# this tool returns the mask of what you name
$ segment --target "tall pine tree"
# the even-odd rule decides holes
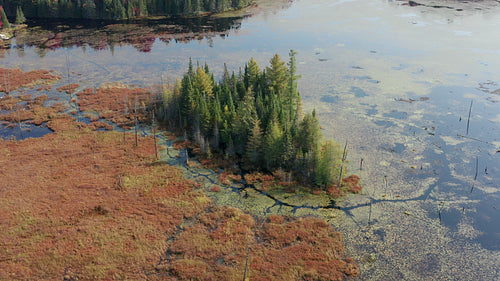
[[[3,8],[3,6],[0,6],[0,16],[2,25],[0,27],[1,28],[7,29],[10,28],[10,25],[7,17]]]

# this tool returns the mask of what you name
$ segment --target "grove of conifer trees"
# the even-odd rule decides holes
[[[127,19],[139,16],[158,15],[194,15],[206,12],[222,12],[231,9],[239,9],[249,4],[250,0],[0,0],[0,6],[3,6],[6,11],[6,15],[14,19],[19,9],[28,18],[58,18],[87,19],[101,19],[114,20]]]
[[[167,123],[183,130],[188,137],[199,145],[202,152],[209,155],[216,153],[237,162],[245,171],[256,171],[273,172],[280,169],[285,172],[292,174],[294,179],[307,180],[325,188],[339,176],[341,159],[338,146],[331,141],[323,141],[320,124],[315,112],[303,114],[301,97],[297,89],[296,61],[295,52],[291,49],[288,63],[284,61],[276,54],[270,61],[270,65],[264,69],[260,68],[256,61],[252,58],[238,74],[230,74],[226,65],[223,77],[217,83],[207,65],[194,67],[190,59],[188,70],[181,80],[177,82],[173,92],[165,92],[163,96],[163,117]]]

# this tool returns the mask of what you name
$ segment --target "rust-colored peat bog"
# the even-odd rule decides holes
[[[9,93],[22,87],[34,87],[35,85],[46,84],[53,82],[57,80],[61,79],[61,76],[47,70],[38,70],[34,71],[24,72],[20,69],[10,69],[0,68],[0,92]]]
[[[128,87],[121,84],[110,84],[99,88],[89,88],[77,93],[79,109],[84,112],[96,114],[98,117],[117,124],[122,127],[128,127],[134,124],[135,118],[140,122],[144,122],[151,121],[152,116],[147,114],[147,110],[154,104],[154,96],[150,89]]]
[[[68,115],[52,111],[46,125],[55,132],[39,138],[30,138],[20,141],[0,140],[0,280],[242,280],[244,276],[250,280],[340,280],[358,275],[358,269],[352,260],[345,255],[341,235],[319,218],[292,218],[277,216],[259,219],[235,208],[215,206],[195,182],[183,178],[181,170],[156,160],[153,138],[141,136],[136,147],[134,134],[111,131],[95,131],[91,126],[77,122]],[[125,98],[116,96],[118,102]]]

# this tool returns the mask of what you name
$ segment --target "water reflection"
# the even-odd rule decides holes
[[[140,52],[150,52],[155,42],[160,41],[168,45],[170,43],[185,43],[195,40],[199,41],[206,40],[213,46],[213,37],[225,38],[232,31],[240,28],[243,17],[223,17],[219,18],[207,17],[201,18],[169,18],[136,20],[124,23],[120,23],[100,21],[96,22],[88,21],[61,22],[35,21],[27,23],[32,27],[17,31],[12,44],[4,43],[2,49],[14,48],[19,55],[23,57],[25,47],[35,47],[39,56],[44,57],[47,51],[63,48],[88,48],[92,50],[110,50],[113,54],[115,47],[130,45]]]

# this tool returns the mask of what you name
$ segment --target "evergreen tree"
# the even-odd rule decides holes
[[[203,97],[199,97],[199,100],[197,104],[197,109],[196,111],[200,118],[201,128],[201,130],[203,134],[203,136],[207,136],[209,135],[213,125],[211,113],[207,100]]]
[[[131,1],[127,1],[129,2],[125,2],[126,10],[126,18],[128,18],[129,19],[134,17],[134,13],[133,6]]]
[[[197,13],[202,11],[200,1],[202,0],[192,0],[192,9],[191,13]]]
[[[60,18],[67,18],[71,17],[71,1],[65,0],[59,0],[57,3],[57,13]]]
[[[245,68],[245,84],[247,88],[251,86],[255,88],[259,79],[260,74],[260,70],[259,66],[252,56]]]
[[[18,24],[23,24],[26,20],[26,19],[22,10],[20,6],[18,6],[16,10],[16,18],[15,23]]]
[[[139,12],[139,16],[147,16],[148,14],[147,6],[145,1],[143,0],[139,0],[138,6],[139,6],[138,10]]]
[[[297,106],[300,101],[300,95],[297,90],[297,80],[301,77],[296,75],[296,60],[295,55],[297,54],[294,50],[290,50],[289,55],[288,70],[289,70],[287,90],[287,96],[285,102],[286,109],[288,112],[287,114],[290,122],[296,123]]]
[[[288,72],[285,61],[281,61],[280,56],[276,53],[270,61],[270,66],[266,68],[267,77],[268,77],[269,88],[271,92],[277,95],[281,95],[284,91],[286,87],[287,83]]]
[[[194,70],[191,56],[189,60],[188,71],[187,73],[191,78],[194,77]]]
[[[184,2],[183,13],[187,15],[192,14],[193,9],[192,7],[191,0],[185,0]]]
[[[230,76],[227,68],[227,64],[225,62],[224,65],[224,71],[222,81],[221,83],[225,86],[229,87],[229,86],[231,82],[231,76]]]
[[[297,138],[297,142],[298,146],[302,153],[304,158],[318,147],[321,139],[322,134],[321,133],[321,129],[319,121],[316,116],[314,109],[313,112],[310,114],[305,115],[302,121],[299,126],[299,130]]]
[[[255,106],[255,99],[254,94],[251,88],[251,86],[247,91],[243,99],[238,106],[237,115],[240,116],[244,127],[245,128],[249,131],[250,131],[253,126],[255,122],[255,119],[257,119],[257,114]]]
[[[316,185],[325,187],[329,184],[333,183],[335,179],[334,168],[334,163],[335,151],[333,141],[329,140],[321,147],[319,155],[319,161],[316,162],[317,167],[315,168],[316,172],[315,177]]]
[[[95,19],[97,16],[96,10],[96,6],[94,2],[94,0],[84,0],[82,8],[83,11],[82,12],[84,18],[89,19]]]
[[[293,143],[293,138],[291,133],[290,130],[285,130],[282,140],[282,151],[280,157],[280,166],[286,169],[287,170],[291,170],[293,167],[296,154],[296,149]]]
[[[192,123],[193,119],[194,109],[195,105],[194,88],[190,77],[187,73],[183,78],[181,82],[181,113],[182,123],[184,127],[190,127]]]
[[[250,170],[258,170],[260,161],[261,155],[262,133],[260,125],[260,120],[254,118],[254,121],[252,129],[246,145],[246,148],[244,162],[246,168]]]
[[[271,171],[279,165],[279,161],[282,153],[281,144],[283,132],[279,123],[276,117],[274,117],[268,126],[265,135],[263,144],[264,158],[265,163],[267,170]]]
[[[213,82],[210,75],[202,68],[198,67],[195,74],[193,78],[193,86],[200,91],[200,93],[204,96],[208,95],[208,96],[212,97],[213,95]]]
[[[1,23],[0,27],[2,28],[6,28],[6,29],[10,28],[10,25],[8,19],[2,6],[0,6],[0,17],[2,25]]]

